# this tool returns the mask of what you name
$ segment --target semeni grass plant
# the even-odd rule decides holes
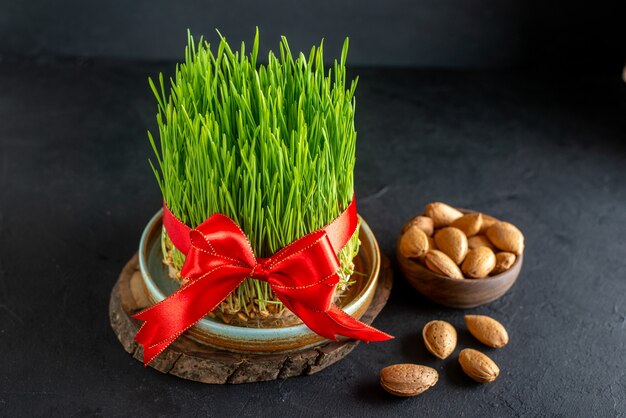
[[[259,38],[257,29],[251,52],[247,53],[243,42],[239,51],[233,51],[222,35],[216,53],[202,38],[197,45],[189,33],[184,63],[177,65],[175,75],[166,89],[162,73],[156,85],[151,79],[150,84],[158,103],[159,148],[149,132],[158,167],[153,168],[165,201],[172,212],[187,225],[195,228],[213,213],[223,213],[236,221],[247,235],[257,256],[266,257],[295,240],[329,223],[345,209],[353,198],[353,177],[356,135],[354,124],[356,79],[346,88],[346,60],[348,40],[344,42],[340,61],[325,70],[323,59],[323,42],[306,56],[300,52],[295,59],[284,36],[280,45],[280,57],[269,52],[267,65],[257,65]],[[228,322],[231,315],[248,318],[282,313],[282,305],[273,295],[267,283],[248,278],[216,311]],[[353,260],[359,246],[358,231],[340,253],[342,285],[347,285],[353,272]],[[163,239],[165,261],[178,272],[184,262],[184,255],[177,251],[164,232]]]

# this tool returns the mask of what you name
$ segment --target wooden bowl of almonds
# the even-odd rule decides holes
[[[414,217],[405,224],[397,241],[397,257],[402,272],[411,285],[422,294],[441,305],[457,308],[471,308],[491,302],[502,296],[515,282],[520,272],[523,262],[524,237],[520,230],[511,224],[482,213],[455,208],[439,201],[427,205],[424,214]]]

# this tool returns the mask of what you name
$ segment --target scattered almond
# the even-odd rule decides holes
[[[495,348],[502,348],[508,343],[509,339],[508,333],[502,324],[491,317],[480,315],[465,315],[465,322],[469,331],[474,337],[487,346]]]
[[[467,238],[461,230],[453,227],[447,227],[438,231],[435,235],[435,240],[438,249],[450,257],[456,264],[460,264],[465,257],[468,251],[468,243]]]
[[[463,274],[457,264],[444,253],[438,250],[429,250],[425,257],[425,264],[430,270],[440,275],[441,275],[456,279],[463,279]]]
[[[479,279],[487,277],[494,268],[496,264],[496,258],[492,250],[487,247],[479,247],[469,251],[462,265],[462,271],[467,276],[471,278]]]
[[[469,377],[478,382],[482,383],[495,381],[498,376],[500,371],[496,363],[484,354],[474,349],[466,348],[459,353],[459,362],[463,370]]]
[[[500,252],[496,254],[496,264],[494,268],[491,273],[492,275],[499,274],[511,268],[514,263],[515,263],[516,259],[516,255],[512,253],[508,252]]]
[[[425,210],[425,214],[433,220],[435,228],[439,228],[447,226],[454,221],[459,218],[463,216],[463,213],[456,209],[444,203],[439,202],[435,202],[427,205]]]
[[[437,371],[432,368],[420,365],[410,364],[397,364],[383,368],[380,372],[380,385],[388,392],[397,396],[407,397],[419,395],[437,383],[439,377]]]
[[[427,235],[417,226],[413,224],[401,237],[399,243],[399,251],[402,256],[409,258],[421,258],[425,256],[429,249],[429,243]]]
[[[483,222],[483,215],[480,213],[470,213],[464,215],[456,220],[449,225],[459,229],[469,238],[477,234],[480,230],[482,226]]]
[[[511,252],[519,256],[523,252],[524,246],[524,238],[520,230],[512,224],[505,222],[497,222],[487,229],[486,234],[490,241],[499,249],[506,252]]]
[[[424,327],[422,333],[425,345],[428,351],[438,358],[443,359],[447,358],[455,349],[457,342],[457,333],[455,328],[450,323],[439,320],[435,320],[427,323]]]
[[[477,235],[470,237],[468,240],[468,246],[470,250],[473,249],[480,247],[487,247],[495,251],[496,249],[494,246],[485,235]]]
[[[434,223],[432,219],[426,216],[419,215],[410,220],[407,224],[405,224],[401,233],[405,233],[410,227],[415,226],[424,231],[427,236],[432,236],[434,229]]]

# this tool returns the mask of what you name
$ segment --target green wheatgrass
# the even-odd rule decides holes
[[[259,34],[257,28],[251,52],[246,54],[244,42],[238,51],[233,51],[221,33],[217,53],[213,52],[207,42],[201,39],[197,45],[189,33],[184,63],[177,65],[175,75],[167,89],[160,73],[158,83],[148,80],[158,103],[157,119],[160,142],[160,149],[149,131],[148,136],[155,152],[158,168],[152,166],[165,201],[172,213],[190,227],[196,227],[214,213],[225,214],[237,222],[246,234],[257,256],[266,258],[291,242],[328,224],[347,208],[353,197],[356,133],[354,125],[356,78],[346,87],[346,57],[348,50],[348,38],[344,43],[340,60],[329,69],[324,68],[323,41],[306,56],[302,52],[294,59],[284,36],[280,44],[280,57],[269,52],[267,65],[257,65]],[[247,312],[251,302],[264,312],[270,303],[283,309],[266,282],[248,279],[226,300],[229,312]],[[358,250],[358,230],[339,255],[343,285],[347,283],[353,271],[352,261]],[[172,266],[180,271],[185,256],[177,251],[164,232],[163,247],[170,252]]]

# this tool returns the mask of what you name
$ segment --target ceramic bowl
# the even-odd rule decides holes
[[[422,294],[437,303],[446,306],[456,308],[472,308],[489,303],[498,299],[511,288],[519,276],[523,263],[523,254],[519,255],[511,268],[500,274],[481,279],[455,279],[437,274],[433,272],[415,260],[402,256],[398,250],[396,253],[400,268],[404,276],[411,285]],[[471,211],[461,210],[466,214]]]
[[[230,325],[206,316],[186,332],[190,337],[200,342],[222,349],[239,352],[273,353],[297,350],[318,345],[329,341],[315,333],[302,323],[290,326],[271,328],[253,328]],[[341,309],[358,319],[363,315],[369,306],[376,290],[380,268],[380,252],[376,239],[365,221],[361,218],[359,237],[361,242],[360,250],[354,260],[355,270],[363,274],[349,289],[342,301]],[[143,232],[140,243],[139,252],[140,269],[148,297],[154,303],[158,303],[177,290],[179,286],[177,282],[169,278],[167,268],[162,262],[163,257],[161,247],[162,219],[162,211],[159,211],[149,222]]]

